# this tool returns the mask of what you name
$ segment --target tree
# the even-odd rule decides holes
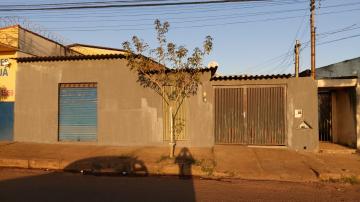
[[[152,49],[142,40],[136,36],[133,36],[131,42],[127,41],[123,42],[123,48],[130,54],[127,54],[128,67],[137,73],[138,78],[137,82],[142,86],[146,88],[150,88],[156,92],[162,99],[164,103],[168,106],[170,121],[170,157],[173,157],[176,143],[176,134],[183,129],[182,123],[176,119],[180,108],[186,98],[197,94],[198,88],[201,83],[200,76],[204,56],[209,54],[212,50],[213,45],[211,36],[206,37],[202,48],[197,47],[193,50],[192,54],[188,55],[188,49],[184,46],[178,46],[172,42],[168,42],[166,36],[169,30],[170,24],[166,21],[162,23],[156,19],[154,23],[156,32],[156,38],[158,43],[158,47]]]

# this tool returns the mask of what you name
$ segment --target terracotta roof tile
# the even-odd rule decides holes
[[[212,81],[216,81],[231,80],[252,80],[269,79],[279,79],[290,78],[291,76],[291,74],[278,74],[274,75],[238,75],[220,76],[215,76],[211,78]]]
[[[47,56],[27,57],[13,58],[16,59],[19,63],[36,62],[40,62],[59,61],[80,60],[92,60],[111,59],[124,59],[127,57],[123,54],[104,54],[102,55],[81,55],[61,56]]]

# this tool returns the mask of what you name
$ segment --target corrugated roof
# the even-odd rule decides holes
[[[12,58],[15,59],[20,63],[41,62],[52,62],[61,61],[82,60],[94,60],[115,59],[124,59],[127,57],[123,54],[101,54],[97,55],[82,55],[62,56],[56,56],[28,57]],[[198,71],[205,72],[211,72],[211,75],[214,75],[218,67],[210,67],[208,68],[201,68],[197,69]],[[166,69],[165,72],[173,72],[178,70],[170,69]],[[156,73],[157,70],[151,70],[155,73]]]
[[[322,80],[323,79],[330,80],[334,79],[332,80],[341,79],[356,79],[359,77],[357,76],[339,76],[337,77],[322,77],[318,79],[316,80],[320,80],[319,79]]]
[[[252,80],[269,79],[280,79],[289,78],[293,75],[289,74],[278,74],[274,75],[238,75],[220,76],[215,76],[211,78],[212,81],[216,81],[231,80]]]
[[[195,71],[206,72],[211,72],[213,76],[217,70],[218,67],[217,66],[215,67],[210,67],[200,68],[194,69]],[[183,71],[182,69],[178,70],[179,69],[168,69],[170,68],[166,69],[166,72],[170,72]],[[189,71],[191,70],[190,68]],[[186,69],[185,70],[186,72]]]
[[[175,69],[167,68],[165,69],[165,73],[169,73],[184,72],[188,72],[192,71],[197,72],[211,72],[211,76],[213,76],[217,70],[218,67],[217,66],[215,67],[207,67],[203,68],[189,69]],[[150,70],[149,73],[155,74],[159,73],[164,72],[164,70],[160,71],[161,70]]]
[[[19,63],[36,62],[40,62],[59,61],[80,60],[93,60],[112,59],[124,59],[127,57],[123,54],[105,54],[101,55],[81,55],[61,56],[51,56],[31,57],[27,57],[13,58],[16,59]]]

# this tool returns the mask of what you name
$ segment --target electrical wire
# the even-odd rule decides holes
[[[49,7],[27,8],[12,8],[0,9],[1,12],[18,11],[33,11],[54,10],[78,10],[91,9],[112,8],[132,8],[137,7],[135,8],[144,7],[150,7],[171,6],[193,5],[209,4],[213,4],[234,3],[249,2],[264,1],[268,1],[266,0],[215,0],[211,1],[199,1],[179,2],[157,3],[150,3],[128,4],[105,5],[100,4],[98,5],[90,5],[86,6],[82,5],[68,6]]]

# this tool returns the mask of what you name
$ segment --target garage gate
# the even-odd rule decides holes
[[[215,90],[215,140],[217,144],[237,144],[260,145],[285,145],[285,99],[285,86],[243,86],[241,87],[217,87]]]
[[[72,83],[70,84],[60,84],[59,91],[59,141],[97,141],[97,83]]]

